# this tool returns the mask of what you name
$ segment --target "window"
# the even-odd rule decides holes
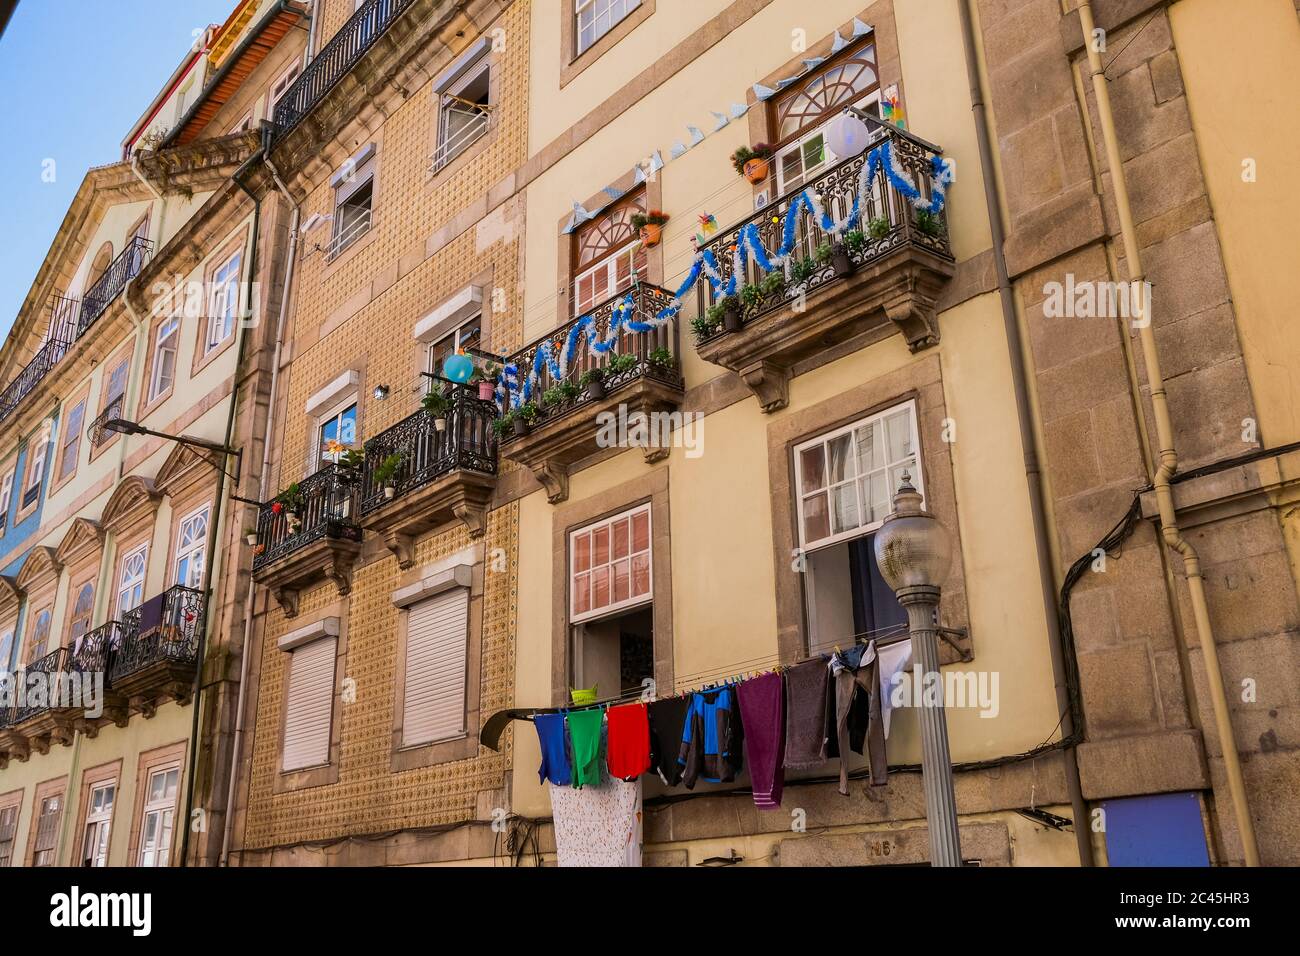
[[[12,866],[12,862],[17,828],[17,821],[20,805],[15,804],[0,809],[0,868],[6,868]]]
[[[105,378],[101,397],[100,414],[107,412],[111,406],[115,409],[110,417],[120,417],[124,398],[131,358],[129,352],[110,366]],[[116,434],[102,429],[94,446],[97,449],[105,444]]]
[[[776,159],[779,192],[783,194],[800,187],[811,178],[835,163],[837,158],[824,141],[825,124],[841,112],[844,107],[853,105],[879,117],[879,93],[874,44],[868,43],[798,86],[787,90],[775,103],[775,121],[777,137],[781,144]]]
[[[329,636],[290,650],[286,705],[282,770],[289,771],[328,764],[333,698],[337,639]]]
[[[149,401],[153,402],[166,393],[173,387],[175,379],[180,321],[178,317],[173,316],[164,320],[159,326],[156,334],[149,391]]]
[[[572,292],[574,317],[582,316],[594,307],[628,288],[645,276],[647,264],[645,247],[638,242],[638,231],[630,224],[633,215],[646,212],[645,192],[640,190],[635,196],[622,200],[615,206],[583,224],[574,234],[573,275]]]
[[[0,477],[0,534],[4,531],[8,524],[8,519],[12,501],[12,496],[15,474],[14,470],[10,469]]]
[[[139,606],[142,602],[146,571],[148,546],[146,544],[127,554],[122,560],[117,597],[118,616]]]
[[[86,820],[80,865],[86,867],[106,867],[107,863],[110,829],[116,790],[116,781],[94,787],[90,794]]]
[[[632,11],[640,6],[640,0],[575,0],[575,6],[577,25],[577,53],[580,54],[589,48]]]
[[[490,62],[482,60],[438,90],[439,101],[438,140],[431,168],[436,172],[452,161],[487,130],[490,120]]]
[[[64,480],[76,471],[86,404],[86,400],[82,399],[68,413],[62,438],[62,445],[60,453],[58,478]]]
[[[28,646],[27,663],[29,665],[43,658],[47,652],[51,628],[52,614],[50,609],[43,609],[36,616]]]
[[[170,855],[179,777],[179,766],[153,770],[149,775],[145,793],[145,801],[141,823],[141,838],[138,864],[143,867],[165,867],[170,865]]]
[[[253,114],[250,112],[243,117],[230,131],[231,134],[244,132],[252,128],[253,120]]]
[[[402,746],[408,746],[429,743],[458,736],[465,732],[469,588],[457,587],[443,593],[412,604],[407,608],[406,660],[403,703]]]
[[[481,315],[476,314],[441,338],[428,345],[426,370],[434,374],[441,375],[443,366],[447,358],[458,349],[464,350],[479,346],[481,342]],[[426,380],[431,388],[435,385],[434,380]]]
[[[209,517],[209,510],[206,504],[204,507],[183,518],[179,526],[176,548],[176,565],[175,584],[186,587],[201,588],[204,571],[206,539]]]
[[[268,117],[274,121],[277,107],[297,78],[301,69],[301,61],[295,61],[273,84],[270,91],[268,101]],[[251,113],[248,119],[251,123]]]
[[[51,440],[49,428],[44,428],[39,436],[33,440],[29,452],[30,457],[27,469],[27,475],[21,505],[23,509],[30,507],[38,500],[42,481],[44,476],[49,445]]]
[[[40,802],[34,845],[33,865],[39,867],[54,866],[59,824],[62,807],[62,794],[55,794],[43,798]]]
[[[331,182],[335,191],[335,207],[333,217],[333,230],[327,258],[333,258],[369,231],[372,223],[372,211],[374,195],[375,149],[374,144],[370,144],[338,170]]]
[[[808,563],[804,577],[810,651],[815,653],[850,641],[854,636],[904,625],[908,617],[880,573],[874,555],[874,534],[892,508],[892,499],[906,471],[915,487],[924,494],[917,444],[915,405],[909,402],[803,443],[794,449],[800,545]]]
[[[14,639],[14,630],[11,628],[6,628],[0,634],[0,673],[9,673],[11,668]]]
[[[216,270],[212,277],[207,330],[204,347],[205,354],[212,351],[224,342],[233,333],[239,302],[239,284],[241,253],[237,252]]]
[[[329,451],[332,441],[346,448],[352,448],[357,442],[356,428],[357,422],[357,405],[355,401],[351,401],[322,419],[318,429],[316,462],[317,466],[324,462],[340,460],[342,454]]]
[[[69,629],[69,645],[75,651],[79,648],[81,639],[90,630],[94,605],[94,583],[88,580],[75,590],[75,595]]]

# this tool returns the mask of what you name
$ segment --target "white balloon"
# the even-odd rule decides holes
[[[870,138],[870,132],[866,123],[851,113],[843,113],[832,121],[827,128],[825,138],[826,144],[837,158],[843,159],[858,155],[866,149]]]

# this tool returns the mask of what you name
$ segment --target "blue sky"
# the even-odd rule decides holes
[[[194,40],[194,31],[225,20],[237,0],[21,0],[0,42],[0,113],[8,139],[0,153],[0,183],[4,183],[4,210],[11,240],[0,259],[0,339],[8,332],[87,169],[120,160],[120,142],[170,76]],[[54,160],[54,182],[43,182],[42,173],[50,159]]]

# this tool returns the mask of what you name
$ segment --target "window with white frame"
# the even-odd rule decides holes
[[[782,92],[775,102],[776,131],[780,145],[776,158],[778,192],[782,194],[798,188],[839,160],[825,142],[825,126],[847,106],[854,106],[878,117],[880,100],[874,43],[866,43],[832,62],[830,66]]]
[[[313,471],[325,462],[336,462],[340,460],[345,450],[354,448],[357,442],[357,415],[358,407],[355,398],[350,398],[319,419],[316,444],[316,467],[308,470]]]
[[[268,98],[268,117],[274,121],[276,108],[287,93],[301,71],[301,64],[300,60],[295,60],[277,79],[272,85]]]
[[[20,805],[16,804],[0,809],[0,868],[9,868],[12,864]]]
[[[141,821],[138,865],[144,867],[169,867],[180,770],[179,765],[151,770],[148,776]]]
[[[59,467],[58,476],[60,480],[65,479],[76,470],[78,460],[82,430],[87,400],[82,399],[68,413],[65,421],[59,457]]]
[[[806,564],[804,580],[810,653],[851,642],[854,636],[902,627],[908,618],[878,570],[874,552],[874,535],[891,509],[893,496],[907,472],[915,489],[925,494],[918,450],[915,404],[910,401],[796,445],[794,452],[796,500],[800,546]]]
[[[647,503],[569,533],[569,621],[572,626],[572,679],[575,687],[596,687],[606,694],[620,693],[639,686],[654,674],[653,596],[650,507]]]
[[[575,0],[576,33],[577,39],[575,55],[583,53],[629,14],[640,6],[640,0]]]
[[[159,326],[155,335],[149,391],[149,402],[154,401],[171,389],[175,382],[180,324],[180,318],[175,315],[164,320]]]
[[[477,348],[481,343],[481,314],[475,314],[440,338],[429,343],[426,354],[426,371],[441,376],[443,367],[448,357],[458,350],[464,351],[470,348]],[[426,379],[430,388],[443,384],[431,379]]]
[[[49,643],[52,621],[52,609],[43,609],[36,615],[28,645],[28,649],[26,661],[28,665],[43,658],[49,650]]]
[[[638,241],[638,230],[631,224],[632,216],[646,213],[646,193],[642,190],[631,196],[626,197],[582,225],[574,233],[572,279],[573,316],[578,318],[606,300],[631,287],[646,276],[647,260],[645,246]]]
[[[405,676],[403,700],[402,746],[425,744],[456,737],[465,733],[469,588],[456,587],[407,606]]]
[[[0,673],[10,673],[12,662],[15,632],[13,627],[5,627],[0,633]]]
[[[75,589],[69,629],[69,646],[73,648],[74,652],[80,647],[81,638],[89,632],[92,620],[94,605],[94,582],[87,581]]]
[[[27,466],[26,477],[21,503],[21,508],[28,508],[37,501],[44,476],[51,437],[50,429],[45,426],[29,445],[29,461]]]
[[[175,557],[175,584],[184,587],[201,588],[205,563],[206,538],[209,520],[209,507],[205,505],[182,519],[178,528]]]
[[[63,794],[56,794],[45,797],[41,800],[38,814],[33,856],[33,865],[39,867],[53,866],[55,861],[59,825],[63,804]]]
[[[337,638],[331,636],[318,639],[289,650],[288,676],[286,693],[282,769],[287,772],[328,764],[333,704]]]
[[[332,235],[326,258],[333,258],[368,232],[371,228],[373,215],[375,160],[375,145],[371,143],[344,164],[330,180],[335,192]]]
[[[110,370],[106,378],[104,393],[106,399],[104,403],[105,408],[125,394],[126,385],[131,357],[127,356],[120,359]]]
[[[467,67],[463,67],[456,76],[435,89],[438,100],[438,139],[431,168],[436,172],[452,161],[488,130],[490,120],[491,64],[484,56],[488,47],[485,43],[480,49],[478,61]]]
[[[9,513],[11,509],[15,476],[15,470],[11,468],[0,476],[0,535],[8,526]]]
[[[204,346],[205,354],[212,351],[225,342],[234,331],[239,302],[239,285],[241,253],[237,251],[212,274],[207,329]]]
[[[123,559],[121,567],[117,595],[118,616],[137,607],[142,603],[147,564],[148,547],[147,543],[127,554]]]
[[[110,829],[116,792],[116,781],[95,785],[89,794],[80,865],[84,867],[107,867],[109,845]]]

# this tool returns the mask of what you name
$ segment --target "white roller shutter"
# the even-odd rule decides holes
[[[408,609],[405,688],[403,706],[403,745],[408,746],[455,737],[465,732],[468,605],[469,589],[457,587],[436,596],[411,604]]]
[[[322,765],[328,763],[336,652],[336,638],[330,637],[311,642],[293,650],[290,655],[285,725],[283,769],[287,771]]]

